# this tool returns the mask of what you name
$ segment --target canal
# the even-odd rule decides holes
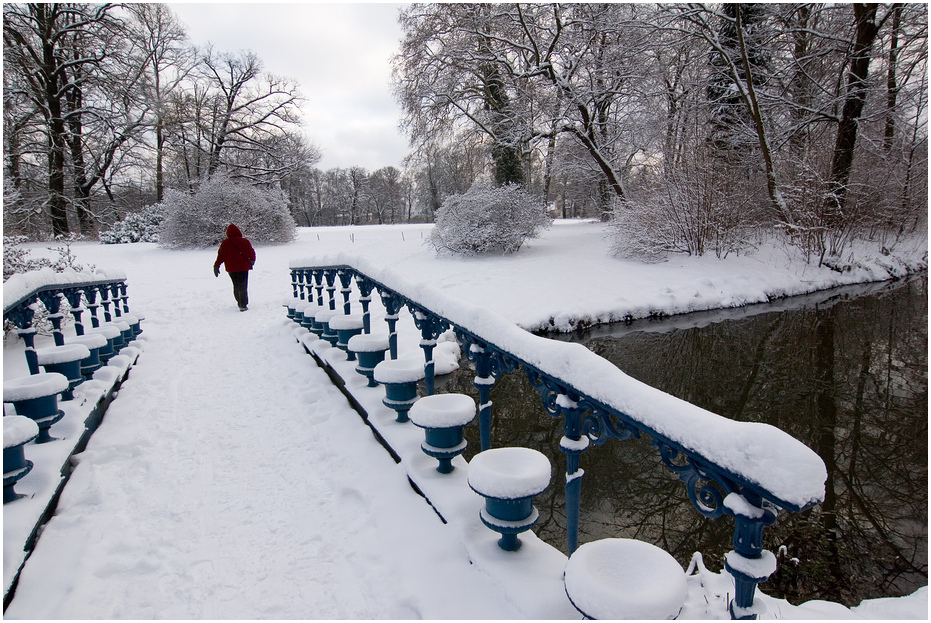
[[[781,513],[778,522],[765,531],[765,547],[778,555],[779,569],[760,589],[796,604],[812,599],[826,599],[852,606],[867,598],[904,595],[927,583],[928,502],[927,275],[899,282],[846,288],[745,308],[642,321],[561,338],[580,342],[637,379],[728,418],[772,424],[794,436],[820,454],[829,471],[825,502],[801,514]],[[720,571],[724,554],[732,548],[733,521],[726,517],[708,521],[693,508],[679,479],[664,466],[648,438],[590,447],[582,456],[583,482],[579,544],[606,537],[638,538],[661,546],[686,567],[694,551],[702,552],[708,569]],[[490,396],[493,403],[492,447],[523,446],[542,450],[554,464],[553,485],[534,501],[542,516],[535,532],[551,545],[567,552],[563,488],[564,457],[558,449],[563,427],[543,410],[539,396],[520,371],[499,378]],[[467,361],[458,372],[438,380],[438,391],[467,393],[477,398]],[[476,422],[467,428],[467,460],[480,449]]]

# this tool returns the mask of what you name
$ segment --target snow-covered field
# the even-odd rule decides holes
[[[250,310],[237,311],[228,277],[211,274],[215,250],[169,251],[150,244],[103,246],[84,242],[72,246],[79,262],[126,273],[132,310],[143,314],[146,348],[77,465],[56,512],[27,563],[6,618],[143,618],[212,619],[402,618],[463,619],[568,618],[575,612],[561,606],[549,611],[521,596],[536,589],[529,574],[523,587],[497,579],[481,564],[471,564],[475,547],[436,514],[409,486],[406,472],[380,446],[326,375],[293,340],[280,301],[291,294],[289,263],[294,258],[354,253],[417,282],[427,281],[454,296],[490,308],[526,328],[570,329],[577,324],[741,305],[926,268],[926,240],[871,259],[845,274],[802,264],[779,248],[731,258],[675,258],[660,264],[644,265],[610,259],[600,223],[560,222],[513,256],[467,259],[438,258],[423,242],[430,225],[303,229],[292,245],[257,248],[258,261],[250,278]],[[824,601],[799,606],[764,597],[769,616],[781,618],[928,618],[927,588],[908,598],[869,601],[853,611]],[[694,579],[684,614],[692,618],[726,618],[727,612],[707,596],[728,593],[728,577],[704,572],[700,591]],[[4,353],[4,379],[26,374],[21,344],[8,341]],[[537,556],[537,548],[517,553]]]

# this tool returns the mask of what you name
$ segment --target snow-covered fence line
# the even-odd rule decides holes
[[[124,271],[115,270],[77,271],[69,269],[59,273],[49,268],[13,275],[3,285],[3,308],[4,328],[9,321],[26,343],[25,353],[31,374],[39,374],[34,341],[36,332],[32,323],[40,303],[44,307],[53,326],[53,336],[57,347],[65,344],[60,325],[64,317],[61,306],[64,300],[75,321],[75,331],[78,336],[85,334],[82,316],[84,311],[90,310],[92,327],[100,327],[99,308],[103,306],[103,321],[108,322],[129,314],[126,278]]]
[[[824,501],[826,466],[815,452],[783,431],[768,424],[732,421],[631,378],[611,363],[581,345],[556,341],[534,335],[487,308],[454,298],[428,283],[416,283],[390,269],[381,268],[362,256],[341,255],[293,260],[290,264],[294,297],[312,300],[316,289],[317,303],[336,310],[336,279],[340,280],[343,312],[349,314],[351,285],[354,279],[365,319],[365,333],[370,332],[368,309],[373,291],[377,291],[386,310],[392,359],[397,357],[396,325],[400,309],[408,307],[421,333],[427,392],[433,394],[433,349],[439,336],[452,329],[476,369],[475,384],[479,392],[479,422],[482,450],[489,449],[491,413],[490,389],[501,374],[521,368],[538,391],[549,414],[564,421],[564,436],[559,444],[567,459],[565,491],[569,554],[577,548],[582,476],[579,457],[590,445],[602,445],[611,439],[624,440],[648,434],[665,464],[684,482],[691,502],[703,516],[713,519],[725,515],[735,518],[734,550],[726,557],[725,566],[735,578],[736,592],[732,615],[751,615],[755,586],[775,572],[775,557],[761,546],[763,528],[773,523],[781,509],[796,513]]]

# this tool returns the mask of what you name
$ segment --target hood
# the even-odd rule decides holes
[[[234,237],[242,237],[242,234],[239,228],[234,224],[230,224],[226,230],[226,236],[231,238]]]

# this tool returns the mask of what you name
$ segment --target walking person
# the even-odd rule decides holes
[[[215,276],[219,276],[220,265],[224,264],[232,282],[234,296],[241,312],[248,309],[248,271],[252,269],[256,258],[255,252],[249,240],[245,238],[239,228],[234,224],[230,224],[226,230],[226,238],[221,242],[214,268]]]

